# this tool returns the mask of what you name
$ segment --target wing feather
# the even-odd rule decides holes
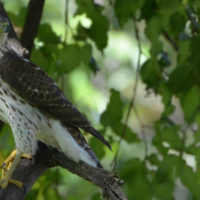
[[[54,117],[61,119],[64,123],[74,127],[83,129],[96,137],[100,140],[111,149],[110,145],[104,138],[97,130],[93,128],[84,115],[79,112],[69,101],[64,94],[58,87],[55,83],[43,70],[33,63],[21,57],[12,51],[2,51],[3,55],[0,61],[0,73],[3,80],[11,86],[19,94],[30,103],[35,106],[41,110],[45,110],[48,114],[49,113]]]

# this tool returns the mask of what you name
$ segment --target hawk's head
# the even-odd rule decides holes
[[[8,20],[6,18],[2,18],[1,16],[0,21],[0,46],[3,46],[7,38],[8,33],[10,25],[9,24]]]

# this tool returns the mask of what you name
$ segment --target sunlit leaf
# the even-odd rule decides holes
[[[80,14],[86,13],[88,18],[89,17],[92,21],[92,24],[90,28],[89,29],[85,29],[84,27],[84,34],[91,38],[96,44],[99,49],[102,50],[106,47],[107,43],[107,37],[108,25],[108,21],[106,17],[102,15],[102,9],[101,7],[94,4],[92,0],[83,1],[81,0],[77,0],[78,9],[77,13]]]

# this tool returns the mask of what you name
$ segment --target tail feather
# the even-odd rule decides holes
[[[98,168],[103,168],[103,167],[98,159],[95,154],[89,146],[85,146],[85,150],[87,151],[91,158],[91,159],[95,161]]]
[[[92,127],[84,127],[84,129],[87,133],[88,132],[97,138],[102,142],[112,151],[112,149],[110,145],[105,139],[97,130]]]

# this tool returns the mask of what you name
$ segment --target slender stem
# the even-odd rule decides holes
[[[121,144],[122,141],[126,134],[127,129],[127,125],[129,120],[132,108],[135,106],[135,100],[137,92],[138,85],[139,79],[140,66],[142,50],[141,45],[139,33],[139,30],[137,26],[136,19],[133,18],[133,20],[135,31],[136,37],[138,44],[138,49],[139,51],[137,64],[136,69],[135,80],[135,84],[133,89],[133,93],[128,109],[128,111],[125,118],[124,126],[122,131],[121,136],[119,140],[117,148],[116,153],[112,162],[113,170],[114,171],[115,171],[117,163],[118,156]]]
[[[144,142],[145,148],[145,155],[144,160],[145,162],[148,154],[148,147],[146,133],[144,128],[146,127],[141,123],[141,121],[137,108],[136,107],[134,108],[136,115],[137,119],[140,125],[141,129],[142,138]]]
[[[65,3],[65,26],[66,24],[65,29],[65,33],[64,40],[67,44],[68,33],[68,29],[69,21],[68,17],[69,7],[69,0],[66,0]]]
[[[179,48],[175,41],[171,38],[168,32],[164,31],[163,34],[164,37],[166,37],[164,38],[168,40],[174,49],[175,51],[179,51]]]

